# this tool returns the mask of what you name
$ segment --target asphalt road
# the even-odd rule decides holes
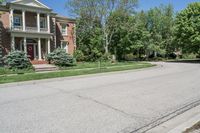
[[[168,63],[157,63],[163,66],[137,71],[130,71],[77,77],[73,78],[64,78],[49,80],[45,80],[38,82],[29,82],[22,84],[0,85],[0,133],[132,133],[137,133],[146,131],[159,124],[191,108],[200,104],[200,64]]]

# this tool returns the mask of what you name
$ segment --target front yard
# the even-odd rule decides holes
[[[72,76],[83,75],[99,73],[111,72],[116,71],[120,71],[136,69],[144,68],[149,67],[155,66],[149,63],[141,62],[122,62],[116,63],[102,62],[101,64],[97,62],[93,63],[87,63],[78,63],[76,66],[64,68],[61,68],[62,70],[56,72],[40,73],[36,73],[29,70],[25,70],[21,72],[16,71],[14,72],[8,69],[2,68],[0,68],[0,84],[7,83],[24,81],[35,80],[45,79],[61,77],[67,77]],[[15,74],[17,73],[25,73],[23,74]],[[12,75],[9,74],[14,74]]]

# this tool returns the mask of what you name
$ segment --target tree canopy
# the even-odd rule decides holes
[[[200,53],[200,2],[194,2],[196,3],[189,4],[188,7],[179,13],[176,18],[175,35],[176,38],[175,38],[179,47],[182,48],[183,52],[190,53]]]
[[[105,55],[115,55],[118,60],[124,60],[127,56],[130,57],[131,56],[138,59],[145,59],[159,57],[169,57],[173,54],[180,51],[191,53],[199,53],[200,41],[200,37],[199,33],[200,29],[200,2],[190,4],[187,8],[176,15],[173,8],[173,5],[162,5],[158,7],[152,8],[147,11],[137,11],[135,10],[139,1],[135,0],[81,0],[68,0],[66,4],[70,11],[77,19],[77,47],[82,53],[85,57],[86,60],[93,61],[97,60]]]

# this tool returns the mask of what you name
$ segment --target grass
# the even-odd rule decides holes
[[[137,62],[119,62],[115,63],[107,62],[100,62],[102,63],[96,62],[80,62],[82,63],[77,63],[77,65],[76,66],[68,67],[64,67],[60,69],[64,70],[77,69],[92,68],[99,68],[100,64],[101,66],[102,67],[108,67],[115,66],[130,65],[137,64]]]
[[[199,122],[192,127],[188,129],[184,132],[182,133],[190,133],[197,130],[200,130],[200,122]]]
[[[30,73],[35,72],[33,70],[29,69],[25,70],[27,69],[21,70],[16,70],[18,69],[14,70],[8,69],[9,68],[0,67],[0,76],[3,75],[13,74],[17,74]]]
[[[56,72],[44,73],[32,73],[16,75],[6,75],[0,76],[0,84],[15,82],[27,81],[34,80],[47,79],[61,77],[65,77],[74,76],[91,74],[100,73],[111,72],[116,71],[120,71],[136,69],[144,68],[153,66],[152,64],[146,63],[127,62],[125,63],[119,63],[111,65],[112,64],[108,65],[107,66],[105,62],[105,66],[100,69],[101,68],[94,67],[95,65],[95,63],[89,63],[90,65],[83,64],[76,67],[75,68],[77,69],[73,69],[71,68],[68,70],[64,70]],[[89,69],[79,69],[81,68],[91,68]]]

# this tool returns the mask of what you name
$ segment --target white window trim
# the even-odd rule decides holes
[[[61,31],[62,35],[63,35],[67,36],[68,34],[68,28],[67,24],[61,24]],[[65,26],[65,29],[62,27]],[[62,31],[65,30],[65,32]]]
[[[18,17],[20,20],[19,24],[20,23],[19,27],[20,26],[22,26],[22,16],[21,15],[15,14],[13,17],[13,24],[15,27],[15,21],[16,19],[14,18]]]
[[[67,54],[68,52],[69,54],[69,45],[68,41],[61,41],[61,49],[65,49]],[[63,43],[66,43],[66,48],[63,48]]]
[[[44,21],[44,28],[47,28],[47,24],[46,19],[45,17],[40,17],[40,29],[41,27],[41,21]]]

